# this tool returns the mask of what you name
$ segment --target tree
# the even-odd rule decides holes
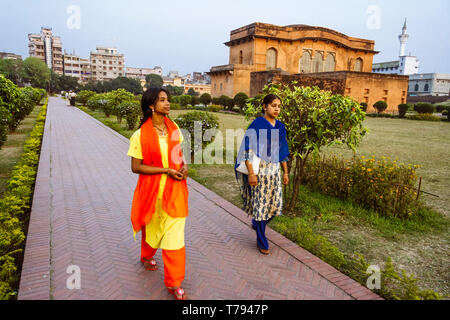
[[[191,96],[191,105],[194,106],[198,104],[199,104],[200,100],[197,96]]]
[[[162,77],[156,74],[150,74],[146,76],[146,83],[145,87],[148,89],[149,88],[160,88],[162,87],[164,82]]]
[[[176,86],[168,85],[163,87],[167,90],[171,96],[178,96],[183,94],[184,93],[184,89],[185,88]]]
[[[15,84],[18,85],[22,85],[23,65],[23,61],[18,59],[3,59],[1,60],[0,61],[0,73],[4,75],[4,76]]]
[[[318,157],[321,147],[337,144],[345,144],[355,152],[358,145],[367,131],[362,124],[365,118],[365,114],[358,103],[351,98],[340,95],[334,95],[328,91],[322,91],[317,87],[306,87],[298,86],[298,82],[294,81],[289,84],[280,84],[266,85],[263,90],[265,96],[270,93],[278,95],[281,99],[283,104],[279,118],[281,122],[285,124],[290,152],[290,160],[288,164],[289,174],[293,169],[293,176],[288,187],[289,191],[285,193],[287,210],[294,210],[303,177],[304,168],[309,155],[313,154]],[[249,99],[246,110],[246,119],[250,120],[261,115],[263,95],[257,98]]]
[[[189,88],[189,89],[187,93],[187,94],[194,97],[195,95],[195,97],[199,95],[200,94],[193,89],[194,88]]]
[[[125,77],[117,77],[116,79],[110,80],[111,88],[111,90],[124,89],[134,94],[142,94],[143,90],[140,82],[138,79],[134,79]]]
[[[31,86],[39,88],[47,89],[50,79],[50,74],[51,76],[50,70],[45,63],[41,60],[35,57],[29,57],[23,61],[23,71],[22,75],[24,82],[27,82],[31,84]]]
[[[212,101],[211,95],[209,93],[205,93],[200,96],[200,102],[206,106],[209,105]]]
[[[181,95],[183,96],[179,96],[179,103],[183,106],[185,107],[186,106],[191,103],[192,97],[188,95]]]
[[[250,98],[244,92],[240,92],[236,94],[234,98],[234,102],[241,110],[245,107],[247,99]]]

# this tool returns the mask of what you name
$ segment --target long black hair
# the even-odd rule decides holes
[[[278,96],[274,94],[269,94],[264,97],[262,105],[263,105],[263,108],[262,112],[265,113],[265,109],[264,106],[266,106],[266,107],[270,104],[275,100],[277,99],[281,101],[279,102],[282,102],[281,98]]]
[[[167,95],[170,102],[170,95],[168,91],[166,89],[162,88],[149,88],[143,93],[141,101],[141,107],[143,115],[143,117],[139,126],[139,128],[150,118],[151,118],[153,113],[150,107],[151,105],[155,106],[158,101],[159,96],[160,92],[165,92]]]

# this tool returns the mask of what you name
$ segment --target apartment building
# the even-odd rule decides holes
[[[73,53],[72,54],[64,53],[64,75],[74,77],[78,79],[79,83],[87,83],[91,78],[91,68],[89,59],[84,59]]]
[[[60,37],[54,36],[52,33],[52,28],[48,28],[42,27],[40,34],[28,34],[28,39],[29,55],[41,59],[53,71],[58,74],[63,74],[64,70],[63,61],[62,45]]]
[[[90,57],[91,68],[92,76],[92,80],[97,81],[111,80],[116,78],[120,76],[125,76],[124,55],[119,53],[116,48],[100,47],[96,47],[96,52],[91,52]]]
[[[0,52],[0,60],[5,60],[9,59],[14,60],[22,60],[22,57],[23,56],[12,53],[4,52]]]

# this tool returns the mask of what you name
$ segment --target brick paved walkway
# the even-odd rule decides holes
[[[66,106],[67,102],[59,98],[49,99],[48,111],[28,233],[18,299],[172,299],[164,287],[161,251],[157,252],[156,259],[161,268],[155,272],[146,271],[139,261],[140,249],[140,236],[134,241],[129,217],[133,192],[139,177],[130,171],[130,158],[126,155],[128,148],[128,140],[76,108]],[[271,244],[271,255],[263,256],[256,249],[255,233],[250,226],[250,220],[244,212],[189,178],[190,202],[190,213],[186,226],[186,241],[187,261],[186,278],[183,284],[190,299],[235,299],[239,300],[258,299],[377,299],[381,298],[269,228],[267,234]],[[78,265],[81,271],[81,289],[67,290],[66,282],[70,275],[66,272],[69,265]]]

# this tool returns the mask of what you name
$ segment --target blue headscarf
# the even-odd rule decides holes
[[[277,120],[274,127],[265,117],[257,117],[251,124],[246,131],[239,152],[235,165],[235,170],[243,160],[245,153],[251,150],[260,158],[266,162],[277,163],[286,159],[289,155],[289,150],[287,140],[287,136],[285,127],[283,123]]]

